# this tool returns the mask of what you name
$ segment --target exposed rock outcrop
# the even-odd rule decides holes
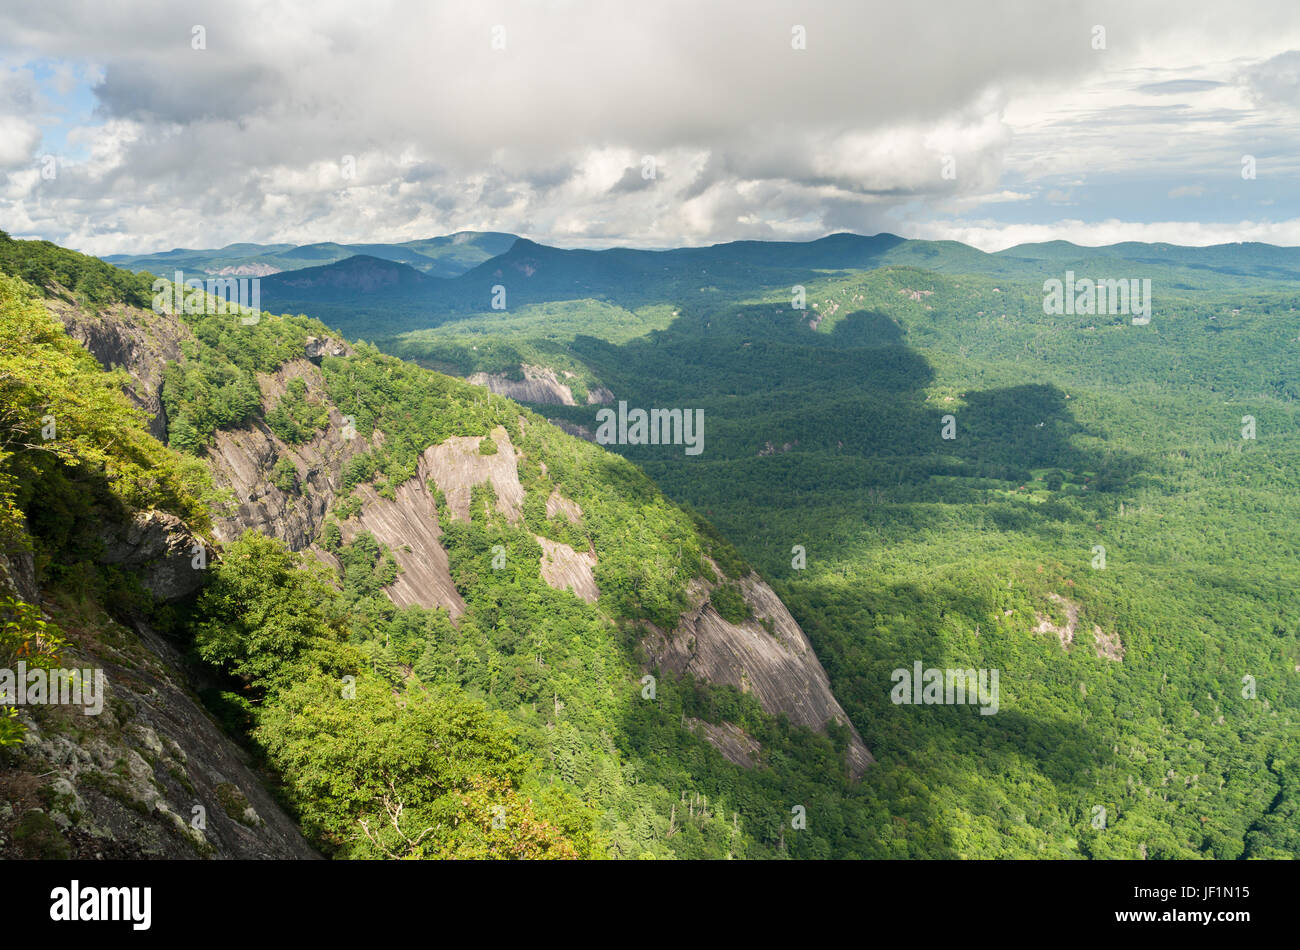
[[[1093,624],[1094,650],[1098,658],[1103,658],[1121,663],[1125,654],[1125,649],[1117,633],[1106,633],[1100,625]]]
[[[304,356],[315,363],[319,363],[325,356],[338,357],[343,357],[351,354],[351,348],[341,341],[333,338],[319,338],[311,336],[304,340]]]
[[[570,589],[581,599],[594,603],[598,600],[599,594],[594,575],[594,570],[597,563],[596,555],[591,551],[578,552],[568,545],[535,535],[536,539],[543,548],[540,567],[541,575],[547,584],[558,590]]]
[[[472,384],[486,387],[492,392],[522,402],[572,406],[577,404],[570,387],[560,381],[554,369],[526,364],[521,367],[523,379],[515,380],[503,374],[474,373],[466,380]]]
[[[137,407],[150,414],[149,431],[156,439],[166,442],[167,422],[161,400],[162,379],[167,363],[181,359],[181,341],[193,338],[188,328],[174,317],[119,304],[98,313],[92,313],[59,298],[47,298],[46,304],[51,313],[63,323],[70,337],[80,343],[107,369],[121,366],[133,377],[125,390]]]
[[[176,858],[309,858],[318,856],[267,791],[245,756],[188,690],[184,665],[175,648],[137,619],[129,629],[106,616],[88,617],[83,605],[66,612],[60,603],[43,600],[29,553],[10,550],[0,564],[0,589],[42,607],[67,635],[59,666],[90,671],[89,682],[102,684],[103,693],[81,694],[79,704],[19,705],[18,714],[27,731],[23,744],[7,750],[6,768],[0,770],[0,857],[97,859],[157,857]],[[132,376],[125,391],[137,406],[155,415],[149,428],[158,439],[166,436],[159,391],[167,362],[180,358],[180,345],[191,334],[176,318],[120,305],[92,314],[56,298],[46,304],[67,329],[106,369],[121,365]],[[192,595],[206,578],[203,568],[215,556],[178,516],[159,511],[142,511],[100,526],[101,561],[131,570],[156,599],[168,601]]]
[[[548,417],[547,421],[568,434],[592,443],[596,442],[595,434],[587,427],[561,419],[549,419]]]
[[[370,532],[380,543],[388,546],[400,570],[398,577],[385,591],[397,606],[444,607],[454,619],[464,613],[466,605],[451,580],[448,557],[439,540],[441,535],[435,500],[425,484],[423,471],[420,476],[409,480],[395,490],[395,501],[383,498],[369,485],[358,486],[353,492],[362,502],[360,513],[340,523],[343,540],[348,543],[360,532]],[[317,549],[312,551],[337,568],[338,563]]]
[[[1065,616],[1064,626],[1054,623],[1052,618],[1035,610],[1035,619],[1039,622],[1032,630],[1036,633],[1051,633],[1056,635],[1063,649],[1068,651],[1073,648],[1079,627],[1079,618],[1082,607],[1078,602],[1050,591],[1047,596],[1053,602],[1060,606]],[[1100,625],[1093,624],[1092,629],[1094,651],[1097,657],[1122,662],[1125,650],[1118,634],[1105,632]]]
[[[328,425],[302,445],[287,445],[261,422],[250,427],[217,431],[208,456],[216,486],[233,492],[235,507],[214,520],[214,531],[219,541],[228,542],[250,527],[282,540],[295,551],[305,550],[317,538],[327,513],[343,489],[342,470],[348,459],[378,443],[379,439],[364,439],[348,430],[341,414],[330,404]],[[274,374],[258,374],[265,409],[271,409],[284,394],[291,379],[301,378],[306,386],[308,400],[328,401],[321,370],[304,358],[287,363]],[[273,485],[269,472],[281,457],[291,460],[297,473],[298,489],[287,492]]]
[[[342,472],[351,457],[383,442],[383,435],[349,438],[345,421],[329,400],[318,362],[351,353],[346,344],[328,337],[307,339],[302,357],[258,378],[267,411],[277,403],[294,377],[305,381],[308,399],[329,406],[329,425],[302,445],[287,445],[263,424],[217,432],[208,456],[216,484],[233,495],[233,504],[214,518],[215,539],[227,542],[251,527],[337,565],[337,561],[313,544],[343,488]],[[725,620],[710,602],[712,584],[697,580],[691,586],[692,605],[670,634],[651,627],[643,643],[653,666],[751,692],[766,712],[819,731],[833,721],[848,728],[847,767],[859,777],[873,758],[830,690],[829,680],[802,630],[772,590],[755,574],[739,579],[740,592],[755,616],[738,624]],[[451,580],[432,484],[443,494],[451,517],[469,521],[473,486],[491,484],[497,512],[514,524],[522,523],[525,494],[519,478],[518,454],[505,428],[497,427],[489,436],[497,451],[483,454],[481,437],[453,437],[421,453],[415,477],[395,487],[392,501],[367,484],[354,488],[361,510],[339,524],[345,541],[366,530],[391,551],[402,571],[387,591],[396,604],[446,608],[454,618],[466,609]],[[132,374],[131,398],[156,417],[154,434],[165,435],[159,392],[165,363],[180,356],[180,342],[190,334],[178,320],[128,308],[129,313],[89,317],[68,306],[64,324],[107,366],[124,365]],[[185,728],[207,737],[194,715],[216,728],[193,702],[183,715],[168,694],[141,715],[156,735],[169,737],[177,751],[161,759],[146,735],[138,741],[154,755],[119,753],[113,765],[129,780],[128,799],[146,807],[166,833],[139,832],[149,853],[171,854],[173,848],[206,848],[172,818],[187,815],[173,788],[158,776],[184,766]],[[156,595],[169,599],[194,591],[203,578],[191,565],[196,540],[153,513],[105,537],[108,558],[137,569]],[[598,554],[535,535],[543,551],[538,568],[544,581],[592,603],[600,597],[594,578]],[[234,752],[215,748],[203,761],[202,780],[186,777],[196,792],[213,797],[227,784],[238,789],[263,821],[272,805],[248,771],[240,772],[229,760]],[[525,367],[522,381],[470,377],[495,392],[523,401],[575,405],[571,387],[545,367]],[[734,724],[694,724],[729,760],[751,766],[760,753],[756,743]],[[547,499],[546,515],[581,524],[582,508],[555,489]],[[270,473],[281,458],[292,462],[298,481],[293,491],[276,487]],[[243,833],[236,827],[208,844],[220,853],[239,854]],[[306,844],[283,836],[256,854],[281,854]],[[594,441],[590,430],[556,419],[564,431]],[[611,401],[614,396],[601,386],[590,389],[588,403]],[[85,801],[75,773],[60,774]],[[150,780],[135,758],[153,768],[155,793],[148,790]],[[52,757],[92,753],[57,752],[54,744],[40,754]],[[8,574],[23,577],[22,564],[9,564]],[[149,650],[162,657],[167,645],[150,643]],[[169,682],[185,701],[178,676]],[[49,728],[36,722],[44,741]]]
[[[874,759],[833,694],[827,676],[800,627],[774,592],[754,573],[739,580],[741,594],[755,616],[737,625],[724,619],[708,600],[712,587],[699,579],[692,583],[690,594],[695,606],[682,614],[678,627],[669,634],[652,627],[643,642],[652,665],[678,674],[687,673],[709,682],[732,686],[754,695],[765,711],[772,715],[785,714],[793,723],[822,731],[831,720],[848,727],[851,737],[846,756],[850,773],[857,778]]]
[[[1080,608],[1079,604],[1055,593],[1049,593],[1048,597],[1054,602],[1061,605],[1066,617],[1066,622],[1063,626],[1053,623],[1051,618],[1041,613],[1036,613],[1036,618],[1039,622],[1033,631],[1037,633],[1052,633],[1057,636],[1063,649],[1070,650],[1073,644]]]
[[[582,516],[582,509],[577,503],[563,496],[557,487],[548,496],[546,507],[546,513],[549,520],[561,512],[571,524],[578,524]]]
[[[503,427],[497,426],[490,435],[497,447],[497,453],[483,456],[480,449],[481,438],[475,437],[452,437],[424,451],[419,464],[420,478],[431,477],[442,492],[453,517],[465,521],[470,521],[471,490],[474,486],[486,482],[491,484],[496,494],[496,509],[510,521],[515,522],[521,519],[524,491],[518,476],[516,451]]]
[[[213,271],[212,275],[218,277],[265,277],[283,272],[279,269],[267,263],[246,263],[223,267]]]
[[[136,573],[142,584],[156,599],[166,602],[178,600],[196,592],[204,583],[203,571],[213,554],[179,517],[163,511],[136,512],[128,523],[107,525],[100,532],[105,549],[99,559],[103,563],[124,567]]]
[[[518,367],[523,379],[515,379],[505,373],[494,373],[476,372],[467,378],[468,383],[486,387],[493,393],[522,402],[535,404],[572,406],[578,404],[572,390],[571,384],[561,379],[553,368],[524,364]],[[587,405],[604,404],[613,402],[613,393],[606,387],[597,385],[588,388],[585,401]],[[565,380],[574,378],[574,374],[564,371]]]
[[[740,727],[728,722],[713,724],[699,719],[687,717],[683,724],[690,730],[696,732],[717,749],[723,757],[735,764],[751,769],[758,763],[762,745],[750,736]]]
[[[64,668],[103,670],[103,708],[97,715],[86,715],[83,705],[19,706],[20,718],[28,728],[24,743],[11,751],[12,765],[0,771],[0,857],[97,859],[156,858],[300,859],[318,857],[252,771],[245,756],[187,691],[176,650],[146,628],[130,631],[103,617],[92,633],[81,632],[61,657]]]
[[[40,597],[35,574],[35,562],[31,551],[16,547],[6,552],[0,552],[0,591],[14,591],[22,601],[35,604],[39,602]]]

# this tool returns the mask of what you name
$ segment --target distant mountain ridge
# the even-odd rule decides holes
[[[406,294],[423,291],[437,280],[406,264],[370,255],[361,254],[320,266],[303,268],[264,277],[261,285],[263,294],[309,300],[318,297],[328,300],[337,300],[340,294],[365,293]]]
[[[1092,248],[1062,241],[1018,245],[992,254],[959,242],[907,239],[887,232],[869,236],[844,232],[805,242],[743,240],[698,247],[652,250],[618,247],[598,250],[558,248],[521,237],[490,232],[463,232],[399,245],[316,244],[296,247],[233,245],[220,251],[174,251],[124,260],[119,256],[104,258],[112,264],[163,274],[178,268],[197,275],[262,277],[262,305],[274,312],[306,312],[353,334],[384,336],[437,325],[463,316],[576,299],[600,300],[631,309],[670,299],[688,305],[715,296],[806,285],[818,272],[907,267],[947,274],[971,274],[999,279],[1039,282],[1073,271],[1080,277],[1152,278],[1158,292],[1212,290],[1245,284],[1265,289],[1300,279],[1300,248],[1251,243],[1198,247],[1130,242]]]
[[[480,262],[505,252],[517,240],[515,235],[499,232],[463,231],[448,235],[393,244],[377,243],[347,244],[324,242],[305,245],[237,243],[218,249],[195,249],[179,248],[164,252],[136,255],[109,255],[102,258],[107,262],[135,272],[147,270],[161,276],[170,276],[171,270],[180,269],[195,277],[264,276],[337,262],[359,255],[399,262],[421,272],[440,277],[455,277]]]

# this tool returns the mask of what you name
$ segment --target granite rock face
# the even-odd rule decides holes
[[[46,300],[48,310],[64,324],[69,336],[80,343],[105,369],[124,368],[132,378],[125,391],[136,405],[150,415],[149,431],[156,438],[166,442],[167,422],[161,399],[163,375],[168,363],[180,359],[182,342],[193,338],[187,327],[174,317],[120,304],[112,306],[100,312],[92,312],[57,298]]]
[[[561,374],[549,367],[524,364],[519,367],[520,379],[514,379],[509,374],[477,372],[467,378],[468,383],[486,387],[492,392],[517,401],[540,405],[559,405],[572,406],[578,404],[570,383],[561,378],[571,379],[574,375],[566,372]],[[613,393],[606,387],[597,385],[589,388],[585,400],[587,405],[604,404],[613,402]]]
[[[756,573],[739,579],[741,593],[753,616],[737,625],[722,617],[708,598],[714,585],[698,580],[692,583],[691,598],[694,606],[682,614],[678,625],[670,634],[653,628],[643,642],[652,665],[677,674],[688,673],[705,681],[731,686],[754,695],[766,712],[773,715],[785,714],[792,723],[822,732],[830,721],[848,727],[851,736],[846,756],[849,773],[859,778],[874,759],[833,694],[828,677],[804,633],[780,599]]]
[[[258,374],[264,409],[271,410],[285,394],[290,380],[302,379],[309,401],[319,401],[329,406],[328,424],[301,445],[286,444],[261,422],[246,427],[218,431],[207,458],[217,487],[231,490],[235,507],[213,520],[217,540],[228,543],[249,527],[285,542],[293,551],[305,550],[316,540],[328,512],[343,491],[343,468],[351,457],[382,443],[382,436],[363,438],[347,425],[348,421],[328,400],[324,378],[318,367],[305,358],[284,363],[275,374]],[[285,491],[273,484],[271,471],[281,458],[292,463],[296,472],[297,490]]]
[[[182,660],[172,645],[141,623],[128,629],[103,616],[91,636],[82,636],[61,657],[62,666],[99,675],[98,713],[87,715],[87,705],[61,704],[20,706],[19,718],[28,728],[23,744],[12,749],[0,781],[0,857],[99,859],[127,858],[298,859],[319,857],[271,795],[243,752],[200,705],[187,687]]]
[[[105,549],[99,560],[103,563],[124,567],[136,574],[145,588],[159,601],[170,602],[183,599],[201,589],[205,580],[203,572],[213,553],[178,516],[159,511],[136,512],[127,523],[106,525],[100,532]]]

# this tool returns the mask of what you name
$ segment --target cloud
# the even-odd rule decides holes
[[[1240,78],[1247,86],[1256,102],[1263,104],[1274,103],[1294,108],[1300,108],[1300,50],[1289,50],[1242,71]]]
[[[814,237],[831,230],[879,231],[982,207],[1052,221],[1064,200],[1094,216],[1128,219],[1127,208],[1095,207],[1099,187],[1136,176],[1160,176],[1156,197],[1198,185],[1217,167],[1235,175],[1239,155],[1253,153],[1280,190],[1249,199],[1277,198],[1280,213],[1300,212],[1279,186],[1294,173],[1296,127],[1285,105],[1292,61],[1277,53],[1300,46],[1300,21],[1289,2],[1268,0],[1249,18],[1205,0],[1189,18],[1187,2],[1098,0],[1084,17],[1066,2],[1017,0],[880,7],[832,1],[610,4],[598,0],[417,2],[400,0],[288,0],[271,5],[249,0],[126,0],[107,6],[83,0],[48,0],[21,12],[0,7],[0,191],[0,226],[102,253],[249,241],[400,241],[464,229],[508,230],[563,244],[663,246],[749,237]],[[32,173],[38,150],[56,150],[62,159],[57,183]],[[1109,50],[1091,49],[1092,24],[1106,23]],[[56,109],[79,95],[93,102],[93,110]],[[791,28],[806,28],[807,49],[792,49]],[[194,26],[205,29],[206,49],[192,48]],[[645,156],[655,159],[655,178],[641,176]]]
[[[1234,223],[1213,224],[1185,221],[1140,222],[1115,219],[1093,222],[1070,219],[1027,225],[1006,225],[995,223],[932,222],[920,227],[916,236],[939,240],[957,240],[990,252],[1005,249],[1019,244],[1063,240],[1084,246],[1095,247],[1130,241],[1200,246],[1245,242],[1260,242],[1291,246],[1300,245],[1300,217],[1281,221],[1242,221]]]
[[[7,116],[0,115],[0,170],[17,168],[31,163],[35,160],[37,146],[41,140],[40,132],[35,124],[13,115]]]
[[[1181,95],[1209,91],[1220,87],[1225,84],[1219,81],[1186,79],[1178,79],[1145,84],[1138,87],[1138,91],[1152,95]]]

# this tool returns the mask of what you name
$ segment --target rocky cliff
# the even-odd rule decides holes
[[[75,590],[43,591],[38,584],[30,554],[18,553],[0,559],[0,596],[14,596],[36,607],[66,635],[59,669],[78,671],[82,682],[103,684],[76,703],[17,704],[18,720],[27,728],[23,743],[0,751],[0,858],[309,858],[317,856],[267,790],[248,757],[217,724],[190,689],[191,673],[176,648],[139,616],[123,626]],[[129,571],[158,602],[181,601],[201,587],[206,566],[215,554],[175,515],[149,510],[100,526],[101,562]]]
[[[106,369],[121,367],[132,376],[126,392],[136,405],[151,416],[150,433],[165,442],[167,423],[161,400],[162,377],[167,364],[180,358],[182,341],[192,339],[192,335],[184,325],[172,317],[121,304],[97,312],[75,305],[60,297],[50,297],[45,303],[52,313],[63,322],[69,336],[81,343]]]
[[[709,600],[714,581],[698,579],[691,586],[692,605],[672,632],[651,627],[644,644],[652,666],[753,692],[765,711],[818,731],[832,721],[847,726],[852,737],[846,754],[848,772],[857,777],[874,760],[831,691],[829,679],[799,626],[773,591],[754,574],[739,579],[740,590],[754,618],[738,624],[724,620]],[[525,493],[519,477],[520,453],[500,426],[490,434],[498,451],[483,455],[479,437],[452,437],[423,451],[416,476],[395,488],[392,500],[363,484],[353,491],[360,510],[339,523],[345,542],[365,530],[390,549],[401,571],[387,592],[396,604],[445,608],[455,618],[464,612],[465,605],[450,576],[432,487],[443,493],[451,517],[468,521],[473,486],[491,484],[499,513],[512,523],[521,522]],[[351,456],[383,441],[380,431],[369,440],[347,436],[343,417],[329,404],[329,424],[302,445],[287,445],[262,423],[218,432],[208,456],[216,483],[234,494],[233,504],[215,523],[216,538],[223,542],[252,527],[336,566],[338,562],[316,543],[326,516],[342,493],[344,465]],[[133,377],[132,395],[140,405],[158,405],[159,359],[178,345],[185,333],[137,311],[115,315],[116,332],[91,332],[91,322],[70,313],[65,318],[105,366],[120,358]],[[537,569],[547,583],[592,603],[600,600],[594,574],[600,555],[536,535],[543,552]],[[303,379],[308,399],[330,404],[318,361],[323,355],[344,355],[350,350],[338,340],[311,338],[301,357],[257,378],[268,410],[285,394],[290,380]],[[292,461],[300,490],[287,492],[272,484],[270,471],[280,458]],[[572,522],[581,517],[581,509],[553,491],[546,502],[547,517],[562,514]],[[532,370],[525,384],[566,389],[553,372]],[[705,730],[704,736],[739,760],[731,733]]]
[[[329,423],[304,443],[292,446],[275,435],[264,423],[218,431],[207,458],[217,486],[233,492],[235,508],[222,512],[213,525],[219,541],[228,541],[250,528],[285,541],[294,550],[305,550],[318,536],[326,515],[342,489],[342,470],[349,458],[370,448],[377,440],[356,437],[336,408],[329,404]],[[328,404],[328,396],[320,369],[305,357],[283,364],[275,374],[258,374],[264,409],[269,411],[285,393],[290,380],[302,379],[309,399]],[[273,484],[271,471],[280,458],[292,462],[297,476],[297,489],[288,492]]]
[[[82,671],[83,682],[103,684],[78,703],[20,703],[14,708],[26,731],[22,744],[0,749],[0,858],[311,858],[317,856],[267,789],[262,776],[192,692],[193,674],[175,647],[141,616],[133,616],[128,626],[113,619],[81,591],[63,585],[47,591],[40,586],[31,555],[19,546],[0,559],[0,597],[13,596],[36,607],[66,635],[59,668]],[[158,604],[184,600],[198,591],[217,552],[175,514],[151,510],[127,513],[98,525],[98,561],[130,574]],[[132,375],[126,390],[136,405],[153,414],[152,433],[166,435],[159,390],[167,361],[177,358],[188,332],[174,320],[120,305],[96,314],[54,299],[47,306],[105,368],[121,367]]]
[[[5,751],[5,767],[0,770],[0,857],[102,859],[125,858],[311,858],[317,856],[250,766],[248,755],[232,742],[189,690],[185,668],[173,646],[142,623],[125,628],[104,615],[85,618],[63,603],[44,604],[75,645],[60,658],[64,668],[103,671],[103,709],[88,716],[84,707],[58,704],[19,706],[19,719],[28,727],[24,744]]]
[[[524,364],[519,368],[523,379],[514,379],[503,373],[490,374],[482,372],[474,373],[468,377],[467,382],[488,388],[491,392],[522,402],[537,404],[574,406],[578,404],[569,383],[563,381],[553,368]],[[613,393],[602,385],[589,388],[586,397],[586,404],[603,404],[613,401]],[[566,372],[565,377],[573,377]]]
[[[709,682],[729,685],[754,695],[767,713],[787,716],[791,722],[820,732],[831,721],[849,728],[851,739],[845,756],[850,773],[857,778],[875,760],[831,691],[829,680],[808,639],[780,599],[756,573],[739,579],[740,592],[753,617],[738,624],[724,619],[709,599],[715,585],[696,579],[690,589],[693,606],[682,614],[679,624],[670,634],[648,625],[651,633],[642,641],[652,665],[678,674],[687,673]],[[734,745],[715,730],[705,736],[735,761]]]

